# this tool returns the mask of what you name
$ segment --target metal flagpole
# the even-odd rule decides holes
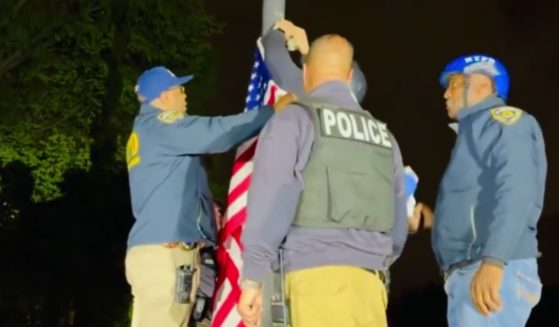
[[[263,0],[262,21],[262,35],[264,35],[273,24],[279,20],[283,19],[285,15],[285,0]]]

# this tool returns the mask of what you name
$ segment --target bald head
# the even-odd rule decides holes
[[[353,55],[353,47],[347,39],[337,34],[328,34],[318,38],[312,43],[308,53],[305,58],[303,72],[305,91],[308,93],[316,87],[325,82],[333,80],[337,80],[348,83],[351,80]]]

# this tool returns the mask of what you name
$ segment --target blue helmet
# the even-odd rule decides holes
[[[360,67],[355,60],[352,65],[353,70],[353,74],[352,78],[350,82],[350,88],[352,92],[356,98],[359,103],[361,103],[367,91],[367,82],[365,76]]]
[[[446,88],[451,75],[458,73],[465,74],[482,73],[487,75],[493,79],[497,95],[504,100],[506,100],[508,96],[510,80],[508,73],[504,65],[498,60],[490,56],[478,54],[463,56],[456,59],[447,65],[439,77],[439,83]]]

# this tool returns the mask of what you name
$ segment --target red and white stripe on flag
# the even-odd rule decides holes
[[[233,167],[229,188],[225,224],[219,234],[219,240],[217,254],[217,260],[219,271],[213,303],[214,308],[211,325],[213,327],[244,327],[236,308],[240,295],[239,281],[242,268],[242,261],[241,254],[243,247],[241,240],[242,231],[247,212],[247,196],[253,169],[253,158],[257,143],[257,137],[245,142],[238,148]],[[275,103],[278,96],[285,93],[272,79],[264,61],[264,53],[260,38],[259,37],[247,93],[245,111],[252,110],[258,110],[262,105]]]

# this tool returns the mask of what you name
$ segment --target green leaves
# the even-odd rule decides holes
[[[220,26],[205,11],[201,0],[134,1],[130,0],[102,0],[40,1],[11,0],[2,2],[2,12],[10,13],[0,21],[0,33],[3,37],[0,55],[0,168],[14,162],[21,162],[30,169],[34,180],[33,201],[52,200],[62,195],[59,186],[67,172],[74,170],[86,171],[94,166],[107,167],[114,172],[125,168],[122,150],[138,107],[133,89],[137,78],[142,71],[154,65],[166,65],[178,74],[194,73],[199,75],[208,68],[210,47],[208,38],[220,32]],[[92,153],[96,151],[102,154],[94,157],[100,162],[92,162]]]
[[[33,170],[32,173],[35,183],[35,191],[33,195],[33,200],[38,201],[51,199],[62,195],[57,186],[64,178],[64,173],[71,170],[87,170],[91,167],[89,144],[77,144],[75,137],[62,133],[54,133],[41,143],[40,149],[35,152],[39,154],[41,159],[36,165],[32,166]]]

